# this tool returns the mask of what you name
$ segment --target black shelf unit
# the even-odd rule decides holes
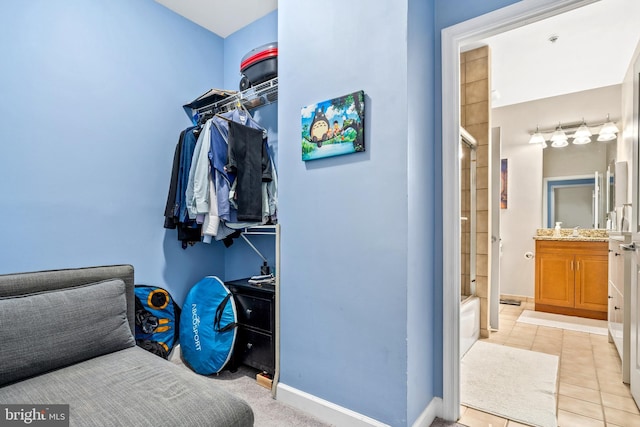
[[[257,286],[248,282],[249,278],[224,282],[233,295],[236,306],[238,322],[237,336],[232,357],[232,368],[242,364],[253,367],[271,375],[275,375],[275,285],[269,285]]]

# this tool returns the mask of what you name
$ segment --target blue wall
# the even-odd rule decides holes
[[[434,17],[433,6],[422,0],[410,0],[408,15],[408,92],[408,146],[407,150],[408,166],[407,170],[408,190],[408,220],[409,228],[408,241],[407,338],[408,357],[407,400],[408,425],[412,424],[439,391],[438,385],[441,381],[442,361],[442,351],[435,351],[434,341],[443,325],[433,309],[425,309],[436,302],[434,296],[437,283],[433,278],[434,264],[433,254],[437,252],[436,242],[438,233],[434,221],[436,208],[433,203],[435,182],[434,174],[436,159],[434,155],[435,148],[434,127],[431,121],[435,109],[433,79],[434,55],[433,27]]]
[[[440,30],[445,28],[488,13],[507,6],[511,4],[519,2],[521,0],[488,0],[480,2],[476,0],[432,0],[435,6],[435,16],[436,36],[440,39]],[[438,52],[441,46],[438,44]],[[437,59],[441,58],[437,55]]]
[[[395,426],[407,425],[407,269],[408,237],[407,177],[407,3],[390,0],[377,1],[374,6],[363,0],[323,1],[320,14],[317,2],[281,1],[279,5],[279,97],[278,114],[281,144],[279,151],[280,175],[280,215],[282,227],[281,316],[281,379],[282,383]],[[366,152],[306,162],[301,161],[301,107],[364,89],[366,109],[365,117]]]
[[[224,271],[222,245],[209,246],[201,245],[182,250],[176,238],[176,230],[163,230],[163,216],[174,150],[180,130],[190,124],[180,105],[209,89],[223,85],[223,40],[152,1],[100,0],[33,1],[27,3],[17,0],[3,2],[0,18],[0,49],[3,65],[0,69],[0,138],[2,150],[0,157],[0,199],[2,250],[0,273],[129,262],[136,267],[136,282],[166,286],[180,302],[189,286],[204,275]]]

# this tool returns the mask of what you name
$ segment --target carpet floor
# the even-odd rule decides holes
[[[326,424],[307,414],[277,400],[273,399],[270,390],[259,385],[256,381],[256,375],[259,371],[246,366],[240,366],[236,372],[224,370],[218,374],[208,377],[218,386],[243,399],[251,406],[255,416],[254,427],[327,427],[331,424]],[[179,355],[179,348],[175,348],[171,358],[172,362],[187,369]]]
[[[477,341],[461,360],[461,403],[469,407],[533,426],[546,427],[557,427],[556,414],[556,394],[559,360],[557,356],[479,341]]]

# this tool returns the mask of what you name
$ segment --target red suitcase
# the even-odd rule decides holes
[[[240,69],[242,76],[239,87],[241,91],[269,80],[277,76],[277,58],[278,52],[277,41],[260,46],[252,50],[242,58]]]

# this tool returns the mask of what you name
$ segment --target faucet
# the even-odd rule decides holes
[[[579,236],[579,232],[580,226],[576,226],[573,230],[572,236],[574,237],[578,237]]]

